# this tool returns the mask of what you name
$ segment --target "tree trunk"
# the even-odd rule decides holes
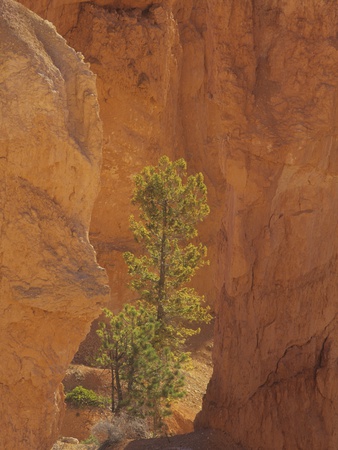
[[[117,404],[116,411],[118,411],[120,409],[122,401],[123,401],[123,393],[120,379],[120,375],[119,370],[120,366],[118,362],[118,357],[117,348],[115,357],[116,363],[115,374],[117,393]]]
[[[167,218],[167,201],[164,202],[163,211],[162,234],[161,241],[160,264],[160,275],[158,287],[158,294],[157,317],[158,320],[163,320],[165,314],[163,306],[163,301],[165,293],[165,285],[166,271],[165,264],[166,260],[165,249],[166,236]]]
[[[114,369],[112,365],[111,368],[111,409],[114,414],[115,408],[115,382]]]

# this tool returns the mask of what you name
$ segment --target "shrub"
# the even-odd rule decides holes
[[[112,444],[117,443],[126,439],[140,439],[148,437],[147,427],[147,423],[145,419],[132,417],[124,413],[114,416],[111,421],[101,421],[94,425],[92,429],[92,433],[98,440],[104,444]]]
[[[99,444],[99,440],[95,437],[96,436],[90,435],[88,438],[81,441],[81,444],[89,445],[91,444],[95,445],[95,449],[98,444]]]
[[[85,388],[81,386],[76,386],[73,390],[66,394],[65,398],[66,402],[73,406],[81,408],[82,407],[106,407],[110,400],[105,397],[101,396],[97,394],[93,391]]]

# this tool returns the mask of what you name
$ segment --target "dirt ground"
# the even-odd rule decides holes
[[[107,447],[107,450],[245,450],[241,446],[233,442],[231,438],[221,431],[213,430],[201,430],[192,433],[174,436],[166,438],[141,440],[115,446]]]
[[[246,450],[240,445],[235,443],[231,438],[221,431],[213,430],[202,430],[191,433],[162,438],[137,440],[130,442],[125,442],[108,446],[103,449],[105,450]],[[96,450],[98,447],[93,446],[66,444],[61,445],[57,450]]]

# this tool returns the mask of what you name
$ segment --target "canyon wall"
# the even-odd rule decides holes
[[[112,288],[110,305],[114,310],[132,298],[127,286],[128,280],[126,267],[121,252],[133,249],[134,241],[129,228],[129,217],[132,211],[130,201],[133,188],[132,176],[148,164],[156,163],[160,155],[166,154],[172,157],[184,156],[188,162],[189,172],[203,171],[209,187],[210,201],[214,214],[204,225],[203,240],[208,245],[210,259],[215,261],[217,257],[217,239],[209,229],[219,229],[220,220],[219,211],[220,198],[224,198],[224,182],[216,184],[222,177],[215,149],[207,150],[208,131],[205,83],[206,45],[203,36],[206,29],[206,11],[202,1],[195,7],[193,1],[160,1],[153,5],[149,0],[133,0],[86,2],[41,1],[23,0],[21,2],[53,23],[71,46],[82,53],[97,76],[97,87],[104,133],[101,189],[95,205],[91,225],[91,240],[98,254],[98,260],[107,270]],[[205,267],[195,286],[205,294],[209,303],[213,305],[218,297],[221,287],[211,267]]]
[[[208,15],[212,24],[223,24],[223,31],[212,30],[214,50],[210,73],[215,74],[211,86],[213,97],[222,111],[215,126],[226,134],[223,154],[224,176],[229,188],[223,225],[226,235],[223,253],[225,259],[223,293],[220,297],[214,344],[214,372],[196,426],[210,426],[226,430],[238,441],[253,449],[334,449],[338,447],[338,346],[337,342],[338,308],[338,209],[337,83],[338,57],[337,33],[338,21],[338,6],[336,2],[257,1],[240,3],[232,1],[224,8],[224,2],[215,2]]]
[[[0,410],[1,414],[0,449],[48,450],[58,436],[63,407],[62,379],[81,341],[88,332],[91,322],[100,312],[100,306],[108,297],[107,281],[104,270],[97,265],[94,251],[88,240],[88,231],[93,203],[98,191],[101,160],[102,129],[99,117],[94,76],[89,68],[48,23],[11,0],[2,0],[0,7],[0,224],[1,231],[0,250],[0,290],[1,294],[0,337]]]
[[[332,0],[308,0],[304,2],[289,0],[165,0],[156,2],[131,0],[69,2],[21,0],[51,21],[75,49],[82,52],[98,77],[97,82],[104,133],[104,149],[101,190],[94,209],[90,232],[101,264],[108,269],[114,306],[128,299],[125,270],[120,253],[133,245],[128,228],[131,176],[146,164],[155,162],[160,154],[186,157],[191,172],[202,170],[208,184],[211,214],[200,232],[210,251],[210,267],[200,274],[196,283],[216,310],[214,372],[196,426],[224,429],[249,449],[338,449],[337,321],[338,301],[337,255],[338,243],[338,150],[337,135],[338,5]]]

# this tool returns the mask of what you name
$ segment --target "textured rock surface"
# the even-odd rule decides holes
[[[173,79],[176,75],[176,50],[173,54],[173,47],[178,44],[177,29],[171,25],[172,19],[168,11],[158,7],[155,11],[160,11],[158,24],[154,12],[143,14],[141,9],[129,11],[102,8],[92,4],[85,4],[81,9],[77,25],[67,36],[71,45],[76,47],[80,43],[86,51],[86,59],[90,61],[92,69],[98,76],[98,90],[100,101],[100,112],[103,119],[105,137],[102,176],[102,188],[94,208],[91,229],[92,240],[97,250],[100,263],[107,268],[112,288],[112,303],[114,307],[123,303],[131,295],[126,288],[126,268],[120,254],[134,244],[129,230],[130,198],[132,189],[131,176],[148,162],[154,162],[162,151],[171,153],[175,138],[170,129],[171,124],[166,115],[173,114],[172,107],[176,99],[170,102]],[[120,193],[117,197],[113,195],[116,190]]]
[[[219,312],[215,331],[214,372],[197,425],[217,427],[228,431],[237,440],[254,449],[333,449],[338,447],[338,352],[337,341],[338,281],[337,275],[338,177],[336,106],[338,57],[336,35],[338,8],[336,2],[313,1],[305,6],[297,2],[254,2],[245,8],[234,1],[224,8],[224,2],[215,1],[209,11],[210,22],[223,28],[222,32],[213,30],[213,57],[209,73],[219,74],[211,82],[210,89],[221,113],[216,115],[214,123],[217,131],[223,129],[224,148],[223,159],[224,176],[229,186],[224,222],[226,237],[223,252],[228,264],[224,271],[224,291],[219,303]]]
[[[198,277],[211,303],[215,297],[218,314],[215,332],[214,372],[197,425],[217,427],[227,431],[238,441],[253,449],[338,449],[337,410],[338,406],[337,377],[338,354],[337,339],[338,283],[337,279],[338,167],[337,133],[338,7],[335,1],[252,0],[240,2],[236,0],[167,0],[145,9],[135,1],[125,8],[112,2],[110,7],[96,2],[68,5],[70,22],[56,18],[55,24],[77,50],[82,51],[98,75],[98,85],[105,137],[103,184],[94,212],[92,232],[102,262],[109,270],[114,302],[126,299],[120,253],[132,245],[127,230],[129,183],[130,176],[146,163],[154,161],[160,153],[186,156],[192,171],[203,169],[210,192],[212,216],[202,231],[211,250],[211,270]],[[56,10],[44,8],[41,0],[40,5],[45,15],[51,19]],[[117,186],[120,193],[120,199],[112,198]]]
[[[121,254],[135,245],[129,229],[130,199],[132,188],[131,177],[146,164],[156,163],[159,156],[164,153],[172,157],[185,155],[191,172],[203,170],[207,179],[214,206],[224,189],[213,184],[215,172],[219,175],[217,159],[207,166],[204,159],[210,156],[206,149],[207,129],[204,79],[205,75],[204,34],[206,17],[203,7],[194,8],[193,1],[178,2],[162,1],[146,8],[148,2],[133,2],[133,8],[116,8],[114,2],[104,6],[99,2],[74,3],[62,6],[59,2],[50,3],[48,8],[45,2],[21,1],[53,22],[72,47],[83,53],[91,68],[98,76],[97,85],[104,130],[104,146],[100,193],[95,205],[91,227],[91,239],[98,253],[98,260],[107,270],[112,288],[112,299],[111,306],[115,308],[130,299],[130,292],[126,287],[128,279]],[[213,271],[206,267],[199,286],[213,304],[220,289]],[[216,260],[216,239],[210,233],[210,228],[219,229],[220,218],[216,216],[206,224],[205,242],[209,244],[211,260]],[[61,7],[66,8],[64,14],[59,13]],[[118,190],[119,196],[113,195]]]
[[[49,449],[57,436],[63,397],[60,383],[71,360],[92,321],[99,313],[99,306],[107,297],[106,276],[96,263],[94,251],[88,240],[88,229],[92,206],[98,190],[102,134],[98,111],[94,76],[80,58],[55,31],[51,26],[15,2],[4,0],[0,4],[0,146],[0,226],[1,230],[0,253],[1,276],[0,281],[1,300],[0,329],[0,410],[1,414],[0,449]]]

